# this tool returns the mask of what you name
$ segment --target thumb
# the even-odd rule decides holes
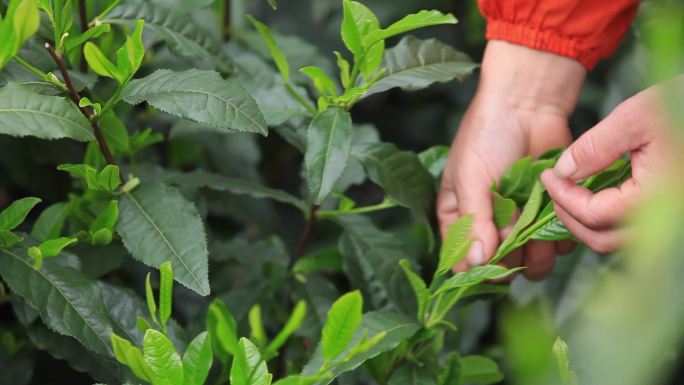
[[[641,147],[643,143],[644,134],[640,130],[633,128],[639,126],[628,122],[628,114],[623,107],[618,107],[605,119],[582,135],[561,155],[554,168],[555,174],[562,179],[569,179],[574,181],[588,177],[606,168],[625,153]]]

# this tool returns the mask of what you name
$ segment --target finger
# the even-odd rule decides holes
[[[527,267],[523,271],[523,275],[530,280],[537,281],[546,278],[552,271],[555,264],[556,247],[553,241],[530,241],[525,246],[525,250],[523,263]]]
[[[509,235],[518,219],[519,219],[520,211],[516,206],[516,208],[512,217],[509,225],[499,230],[499,239],[503,241]]]
[[[560,255],[564,255],[568,254],[574,250],[576,248],[577,244],[576,242],[569,240],[564,240],[556,242],[556,246],[557,254]]]
[[[508,269],[511,269],[522,266],[523,256],[523,252],[522,247],[514,250],[501,260],[497,265],[504,267]],[[507,283],[512,281],[519,273],[514,273],[504,278],[495,280],[491,280],[492,283]]]
[[[452,268],[452,272],[454,273],[458,273],[467,271],[469,268],[469,267],[465,260],[462,260],[454,266]]]
[[[566,179],[559,179],[552,171],[548,170],[542,173],[541,179],[553,201],[559,205],[585,226],[591,228],[600,228],[615,225],[624,217],[627,211],[638,198],[640,189],[632,177],[619,187],[608,188],[595,193]]]
[[[638,126],[630,123],[629,107],[622,106],[617,108],[603,120],[580,137],[561,155],[554,168],[554,171],[560,179],[569,179],[574,181],[584,178],[604,169],[627,152],[638,148],[646,143],[645,132]]]
[[[581,224],[578,220],[574,218],[558,204],[554,203],[554,208],[558,217],[575,236],[579,240],[584,243],[595,252],[599,254],[606,254],[616,250],[619,246],[623,244],[626,238],[625,231],[620,229],[610,230],[593,230]]]
[[[446,239],[447,227],[458,219],[458,199],[451,185],[450,187],[447,182],[444,182],[438,195],[436,204],[437,206],[437,215],[440,233],[442,240]]]

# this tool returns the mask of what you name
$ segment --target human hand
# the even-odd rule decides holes
[[[475,214],[472,232],[475,239],[465,259],[455,267],[453,271],[465,271],[470,267],[483,264],[493,256],[500,241],[510,229],[498,230],[493,222],[491,186],[513,162],[527,155],[537,156],[550,149],[568,145],[572,139],[566,120],[575,107],[585,72],[584,67],[574,60],[521,46],[494,40],[488,43],[483,61],[479,87],[475,97],[464,116],[451,148],[437,201],[437,211],[442,237],[446,234],[446,228],[461,215],[467,213]],[[567,242],[558,250],[553,242],[532,241],[524,249],[515,251],[501,262],[508,267],[530,265],[523,274],[532,279],[542,279],[552,270],[557,252],[567,252]]]
[[[664,103],[663,93],[665,85],[658,85],[641,92],[623,102],[603,120],[575,141],[560,157],[553,170],[547,170],[542,174],[541,179],[554,203],[554,208],[558,217],[577,238],[599,254],[611,252],[618,248],[628,236],[628,229],[619,227],[620,222],[640,198],[646,186],[651,185],[677,163],[673,160],[675,152],[671,145],[678,141],[672,137],[671,123],[668,118],[669,114],[663,107]],[[631,154],[632,177],[619,186],[594,193],[574,182],[599,172],[627,152]],[[671,81],[670,85],[684,85],[684,75]]]

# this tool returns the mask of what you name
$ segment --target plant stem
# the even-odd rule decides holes
[[[300,258],[305,254],[307,249],[308,245],[317,216],[317,213],[319,209],[319,205],[313,205],[310,210],[309,214],[304,227],[300,236],[298,250],[293,259],[290,261],[292,266]]]
[[[89,26],[87,18],[87,9],[85,0],[79,0],[78,8],[81,27],[81,32],[84,33],[89,29]],[[87,64],[84,55],[81,55],[80,64],[80,72],[87,72]]]
[[[372,212],[379,211],[389,208],[398,207],[395,203],[386,200],[378,204],[350,209],[348,210],[326,210],[318,211],[317,215],[319,218],[332,217],[343,215],[348,215],[366,213]]]
[[[93,26],[99,21],[108,15],[121,1],[122,0],[114,0],[108,7],[93,19],[94,20],[89,23],[89,26]]]
[[[92,119],[93,115],[89,109],[85,107],[79,107],[79,109],[84,116],[89,120],[93,129],[99,147],[104,157],[108,164],[117,165],[106,142],[99,126],[96,121]],[[72,99],[78,106],[81,98],[74,86],[70,76],[67,71],[63,61],[59,54],[57,54],[52,46],[46,42],[45,47],[57,65],[63,77]]]
[[[114,93],[109,99],[103,107],[100,113],[100,116],[104,115],[107,112],[114,108],[114,107],[118,101],[121,93],[123,89],[123,85],[118,85],[117,88]]]
[[[21,65],[31,72],[45,81],[58,87],[64,91],[68,91],[66,85],[56,80],[40,70],[33,66],[18,55],[16,55],[12,58],[15,60]]]
[[[305,100],[292,86],[289,82],[284,82],[284,86],[289,95],[290,95],[301,105],[309,111],[313,115],[317,115],[318,111],[313,105]]]

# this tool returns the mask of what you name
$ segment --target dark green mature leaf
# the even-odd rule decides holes
[[[41,199],[34,197],[26,197],[13,202],[7,207],[0,212],[0,229],[5,230],[13,230],[23,222],[30,211],[36,205],[41,202]]]
[[[367,48],[380,41],[396,35],[402,33],[412,30],[425,27],[442,24],[456,24],[458,20],[451,14],[444,14],[435,10],[422,10],[417,13],[408,15],[397,21],[386,28],[370,33],[362,39],[362,45]]]
[[[307,130],[307,146],[305,156],[305,165],[309,187],[314,201],[317,205],[328,196],[337,181],[342,175],[349,161],[352,139],[352,125],[349,113],[339,108],[332,108],[318,114],[311,122]]]
[[[197,170],[192,172],[180,174],[175,174],[166,179],[166,182],[186,188],[194,188],[207,187],[215,190],[224,191],[228,191],[234,194],[247,195],[257,198],[268,198],[292,205],[296,207],[304,212],[308,212],[308,205],[303,201],[281,190],[274,189],[267,187],[260,183],[244,179],[223,176],[218,174],[210,173],[203,170]]]
[[[203,385],[208,375],[212,362],[212,354],[210,338],[207,332],[203,332],[198,335],[188,346],[182,360],[184,377],[183,385]]]
[[[272,375],[268,373],[268,369],[265,362],[262,359],[258,349],[247,338],[241,338],[239,342],[238,348],[232,364],[230,375],[230,385],[269,385],[271,381]]]
[[[161,69],[144,78],[133,80],[123,89],[122,98],[133,105],[145,101],[156,108],[174,115],[213,127],[218,131],[228,130],[259,133],[263,135],[267,135],[267,126],[265,120],[254,99],[241,87],[229,81],[222,79],[217,72],[193,69],[179,72]]]
[[[298,259],[292,268],[293,275],[304,276],[319,270],[341,270],[343,265],[342,257],[337,249],[330,249],[306,255]]]
[[[59,237],[67,215],[69,210],[69,205],[63,202],[51,205],[42,212],[34,224],[30,235],[40,241],[43,241],[47,239]]]
[[[405,364],[398,367],[396,371],[392,375],[387,384],[390,385],[438,385],[437,380],[432,375],[427,368],[409,364]]]
[[[212,35],[197,24],[188,12],[176,11],[140,0],[132,0],[124,3],[115,8],[102,22],[107,23],[132,25],[139,19],[145,19],[145,29],[150,30],[166,41],[172,50],[180,55],[192,58],[201,58],[209,60],[222,72],[230,72],[232,68],[231,61],[221,50],[220,42]]]
[[[359,291],[355,291],[346,294],[339,298],[332,306],[328,312],[326,321],[322,331],[321,343],[323,354],[323,358],[325,362],[330,362],[338,356],[347,348],[362,320],[363,297]]]
[[[446,280],[437,290],[434,295],[438,295],[445,292],[459,288],[474,286],[486,280],[494,280],[504,278],[521,269],[520,268],[512,269],[508,269],[504,267],[496,265],[486,265],[482,266],[476,266],[467,271],[458,273]]]
[[[435,179],[439,179],[441,176],[445,167],[449,152],[449,146],[437,145],[425,150],[418,154],[420,160],[423,165]]]
[[[353,155],[361,161],[366,169],[370,179],[382,187],[392,200],[412,210],[419,216],[425,216],[434,198],[434,185],[433,178],[421,163],[417,155],[409,151],[400,151],[394,144],[386,143],[372,143],[358,146],[354,148]]]
[[[208,255],[205,230],[195,206],[186,200],[177,189],[160,183],[141,184],[131,192],[125,193],[120,202],[120,211],[117,231],[122,238],[124,244],[133,257],[150,266],[157,268],[167,260],[171,261],[176,281],[201,295],[208,295],[210,291],[208,279]]]
[[[367,351],[359,353],[344,363],[335,367],[331,372],[332,376],[317,383],[317,385],[325,385],[331,383],[335,378],[343,373],[354,370],[368,360],[384,352],[394,349],[402,342],[413,336],[421,327],[411,319],[394,312],[384,311],[375,311],[364,314],[361,324],[350,345],[353,346],[358,343],[363,335],[373,336],[384,332],[383,338]],[[314,353],[312,358],[302,371],[302,375],[308,376],[316,374],[323,364],[323,354],[321,345],[319,344]]]
[[[344,267],[354,286],[361,289],[370,300],[372,307],[376,309],[389,308],[401,309],[407,313],[413,313],[415,308],[409,299],[413,297],[411,288],[406,284],[404,275],[398,263],[402,259],[408,257],[400,240],[393,235],[378,229],[369,218],[362,216],[341,216],[335,219],[344,228],[345,232],[340,241],[340,250],[344,258]]]
[[[19,137],[30,136],[47,139],[69,138],[80,141],[90,141],[94,139],[89,121],[84,117],[75,105],[62,97],[42,95],[33,91],[28,87],[14,83],[11,83],[4,87],[0,88],[0,133]]]
[[[151,379],[153,384],[168,385],[183,385],[184,375],[182,363],[181,359],[170,340],[162,333],[153,329],[148,329],[145,334],[143,342],[143,353],[145,362],[149,368]]]
[[[74,268],[62,265],[56,260],[46,260],[41,270],[33,269],[31,258],[26,255],[26,251],[20,248],[0,249],[0,274],[13,292],[21,296],[34,308],[38,311],[45,325],[58,333],[73,337],[94,352],[112,357],[113,354],[108,342],[112,330],[111,323],[103,303],[100,289],[95,281],[87,278]]]
[[[384,76],[368,90],[365,96],[384,91],[394,87],[399,87],[405,90],[415,90],[424,88],[435,82],[445,82],[455,79],[461,81],[471,74],[478,65],[471,60],[467,55],[435,39],[421,40],[412,36],[406,36],[396,46],[386,50],[384,60],[387,70]]]
[[[27,333],[33,344],[39,349],[46,351],[54,358],[67,361],[72,368],[80,372],[85,372],[98,381],[106,383],[114,383],[125,382],[130,378],[125,372],[113,359],[93,352],[87,349],[77,341],[70,337],[61,335],[51,331],[42,325],[34,325],[26,329]]]

